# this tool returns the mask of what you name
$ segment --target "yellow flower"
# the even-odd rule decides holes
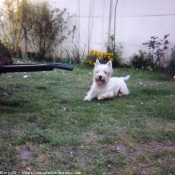
[[[103,56],[103,52],[99,52],[99,56]]]
[[[3,37],[3,43],[6,44],[7,42],[6,36],[4,39]]]
[[[95,66],[95,64],[97,63],[93,62],[93,66]]]
[[[100,56],[98,56],[98,59],[101,60],[103,58]]]
[[[90,54],[93,54],[94,52],[94,50],[90,50]]]
[[[88,61],[89,65],[92,65],[92,60],[90,60]]]
[[[94,50],[94,55],[98,55],[99,53],[99,51],[98,50]]]
[[[103,52],[103,56],[106,56],[106,54],[107,53]]]

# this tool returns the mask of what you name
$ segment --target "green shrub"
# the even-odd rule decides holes
[[[136,53],[131,56],[130,58],[130,62],[131,66],[135,69],[141,69],[145,70],[145,69],[149,70],[153,70],[155,68],[151,60],[149,52],[148,54],[145,52],[141,50],[139,50],[139,54],[136,54]]]
[[[169,64],[169,68],[175,71],[175,45],[174,48],[171,49],[171,59]]]
[[[73,29],[68,31],[68,23],[72,17],[73,16],[70,16],[66,9],[61,10],[57,8],[51,8],[47,2],[39,2],[33,5],[32,13],[30,13],[29,21],[28,26],[30,26],[29,34],[30,36],[28,42],[33,52],[37,53],[37,60],[41,60],[50,56],[56,48],[63,40],[67,39],[67,36],[72,33],[75,29],[75,25]]]
[[[12,1],[4,0],[3,5],[6,8],[0,8],[0,12],[4,19],[0,21],[0,27],[3,33],[2,41],[4,44],[10,51],[13,57],[22,57],[21,49],[19,45],[20,45],[21,41],[25,40],[25,52],[27,52],[27,45],[31,46],[29,50],[36,54],[34,58],[40,61],[41,60],[46,58],[47,60],[54,55],[51,55],[57,47],[63,40],[67,39],[67,36],[71,34],[75,31],[76,27],[75,24],[72,29],[68,30],[68,23],[72,17],[67,11],[67,9],[60,10],[59,8],[52,8],[47,1],[41,2],[36,2],[34,3],[30,1],[22,0],[21,1],[17,0]]]

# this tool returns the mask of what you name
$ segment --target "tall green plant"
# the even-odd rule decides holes
[[[8,48],[11,52],[13,56],[17,56],[18,52],[21,50],[19,46],[21,41],[25,41],[25,52],[27,52],[27,45],[29,45],[31,49],[36,55],[37,59],[41,60],[54,51],[54,50],[63,40],[67,38],[68,35],[75,31],[76,26],[73,26],[73,30],[68,30],[68,23],[72,16],[67,13],[66,9],[61,10],[57,8],[53,9],[47,2],[33,2],[30,0],[4,0],[3,6],[0,10],[1,19],[0,21],[0,25],[3,32],[3,39],[2,37],[3,42]]]
[[[0,26],[3,32],[3,38],[0,39],[2,39],[5,46],[11,51],[12,55],[12,56],[16,56],[19,54],[20,48],[19,50],[19,45],[22,40],[24,36],[24,30],[26,18],[27,13],[30,8],[29,7],[30,0],[20,0],[22,1],[16,0],[4,0],[3,3],[2,7],[0,9],[0,14],[1,18],[0,22]]]
[[[52,9],[47,2],[39,2],[35,4],[34,3],[32,13],[30,18],[30,22],[27,24],[30,26],[29,37],[29,42],[30,46],[33,51],[33,52],[37,53],[37,60],[41,60],[46,57],[49,53],[53,52],[56,47],[64,40],[68,37],[67,36],[73,32],[75,28],[75,25],[72,31],[66,29],[68,29],[68,23],[70,20],[72,16],[71,16],[67,13],[66,9],[62,10],[58,9],[59,8]]]
[[[107,53],[112,53],[113,55],[113,66],[116,67],[121,66],[121,62],[122,52],[123,47],[121,43],[118,44],[118,46],[115,42],[115,37],[116,36],[112,35],[110,37],[110,42],[106,45],[107,49]]]

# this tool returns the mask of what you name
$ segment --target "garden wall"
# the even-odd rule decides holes
[[[138,50],[141,49],[148,51],[147,47],[142,45],[142,43],[148,41],[150,38],[150,36],[157,36],[162,40],[165,34],[171,34],[168,38],[169,42],[169,51],[168,49],[166,57],[169,58],[171,52],[171,48],[175,46],[175,10],[175,0],[133,0],[118,0],[116,8],[116,19],[115,16],[115,7],[117,0],[49,0],[49,2],[52,6],[62,8],[66,8],[70,14],[77,14],[72,21],[72,25],[76,24],[76,31],[73,38],[71,35],[69,39],[63,42],[62,47],[67,46],[71,46],[75,44],[84,48],[85,45],[86,50],[89,48],[104,51],[106,50],[105,43],[107,43],[109,35],[114,34],[114,21],[116,21],[115,27],[116,43],[122,42],[123,46],[123,58],[127,61],[130,56],[134,53],[138,53]]]

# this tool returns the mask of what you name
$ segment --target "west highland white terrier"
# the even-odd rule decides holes
[[[102,100],[106,98],[110,98],[119,96],[128,95],[129,93],[129,91],[125,82],[126,81],[130,78],[130,74],[125,77],[112,77],[111,79],[111,76],[113,72],[112,66],[112,62],[110,61],[105,64],[100,64],[99,60],[97,58],[96,63],[93,72],[93,83],[90,90],[87,94],[84,100],[90,101],[94,98],[97,98],[98,100]]]

